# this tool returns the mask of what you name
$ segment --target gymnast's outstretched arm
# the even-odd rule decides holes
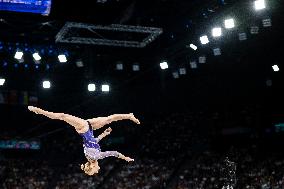
[[[106,151],[104,152],[97,153],[99,154],[97,155],[96,159],[103,159],[107,157],[116,157],[120,159],[122,159],[128,162],[134,161],[135,160],[122,154],[116,151]]]
[[[98,141],[99,141],[111,133],[112,129],[110,127],[107,129],[101,134],[97,137]]]

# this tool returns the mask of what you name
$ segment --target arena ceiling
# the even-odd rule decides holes
[[[101,80],[110,80],[118,82],[140,78],[140,83],[147,83],[152,82],[154,78],[159,82],[162,76],[159,67],[159,62],[166,59],[171,65],[166,77],[172,79],[172,72],[182,67],[190,68],[187,63],[201,54],[211,54],[207,61],[218,62],[234,62],[234,65],[242,61],[242,57],[248,56],[248,53],[257,54],[257,47],[272,49],[276,52],[269,55],[274,62],[280,60],[280,49],[275,47],[275,43],[283,34],[280,24],[283,20],[280,13],[281,7],[280,0],[274,0],[266,13],[255,15],[245,24],[239,26],[249,33],[249,27],[255,25],[261,26],[261,21],[264,16],[269,16],[273,23],[272,28],[261,30],[258,37],[252,36],[246,43],[240,44],[238,40],[233,41],[232,36],[237,36],[237,31],[223,38],[220,43],[225,52],[223,58],[213,59],[212,54],[212,48],[217,45],[215,42],[203,48],[200,44],[198,37],[205,33],[209,33],[213,23],[217,20],[222,20],[227,15],[232,13],[236,16],[242,16],[239,11],[242,6],[250,7],[242,11],[251,12],[238,20],[246,20],[248,15],[252,15],[253,10],[250,6],[253,1],[241,0],[214,1],[204,0],[153,0],[149,1],[137,0],[109,0],[103,3],[92,0],[72,1],[53,0],[50,16],[42,16],[30,14],[0,12],[0,41],[8,43],[25,43],[37,45],[54,45],[61,49],[67,49],[70,54],[70,65],[63,67],[56,65],[54,70],[47,72],[43,71],[38,73],[21,71],[23,75],[32,73],[38,77],[64,77],[73,79],[80,76],[87,80],[94,78]],[[163,34],[145,48],[129,48],[68,44],[55,44],[55,37],[67,21],[86,23],[99,25],[122,24],[163,28]],[[228,64],[208,64],[209,66],[203,65],[189,77],[201,75],[208,76],[213,72],[217,70],[222,73],[228,68]],[[115,64],[119,61],[125,63],[128,68],[119,74],[115,69]],[[240,63],[236,70],[251,70],[255,68],[255,64],[245,65]],[[137,73],[132,72],[131,67],[133,63],[139,63],[141,67],[141,72]],[[188,46],[192,41],[200,46],[199,52],[192,51]],[[13,69],[6,70],[0,69],[7,75],[14,76],[20,74]],[[265,79],[264,70],[269,70],[270,63],[258,67]],[[84,68],[77,68],[74,63],[80,59],[84,59]],[[2,55],[2,59],[6,59],[7,55]]]

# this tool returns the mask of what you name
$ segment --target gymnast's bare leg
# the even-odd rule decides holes
[[[140,124],[140,121],[132,114],[134,113],[129,113],[131,114],[114,114],[107,117],[99,117],[86,120],[89,121],[93,129],[94,130],[99,129],[105,126],[106,125],[116,121],[125,120],[130,120],[136,123],[136,124]]]
[[[40,108],[35,107],[31,106],[28,106],[28,109],[33,112],[37,114],[41,114],[51,119],[55,119],[64,121],[66,122],[75,128],[75,129],[79,134],[81,133],[85,133],[88,129],[88,125],[86,121],[86,120],[73,116],[68,114],[62,113],[56,113],[43,110]]]
[[[84,133],[88,130],[88,126],[87,122],[88,120],[94,130],[101,128],[106,125],[111,123],[112,122],[122,120],[130,120],[138,124],[140,124],[139,120],[131,113],[129,114],[114,114],[107,117],[99,117],[86,120],[76,117],[75,116],[63,113],[57,113],[46,111],[36,107],[31,106],[27,106],[29,110],[36,113],[37,114],[41,114],[51,119],[55,119],[62,120],[66,122],[75,128],[78,133]]]

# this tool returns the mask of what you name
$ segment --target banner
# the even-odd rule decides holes
[[[26,141],[10,140],[0,140],[0,149],[18,149],[39,150],[40,148],[40,142],[36,141]]]

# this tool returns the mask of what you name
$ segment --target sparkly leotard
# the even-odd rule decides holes
[[[91,125],[89,121],[87,121],[89,129],[86,133],[80,134],[83,138],[83,143],[84,153],[87,159],[95,160],[102,159],[103,159],[110,156],[118,157],[119,155],[120,154],[116,151],[111,151],[101,152],[101,149],[99,143],[99,139],[94,137],[93,132]]]

